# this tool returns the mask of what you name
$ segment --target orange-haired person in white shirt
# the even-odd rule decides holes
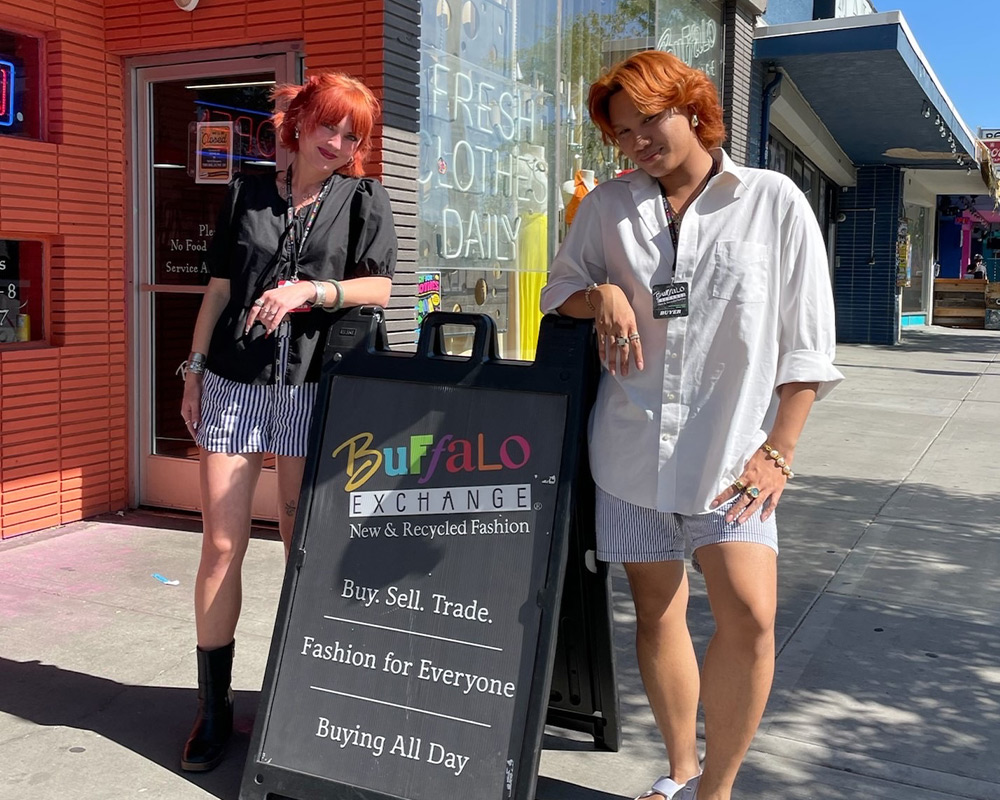
[[[835,324],[825,245],[808,201],[787,177],[774,172],[738,167],[719,146],[726,137],[717,92],[708,76],[666,53],[647,50],[615,66],[590,88],[589,112],[605,138],[636,164],[637,170],[599,185],[581,201],[577,216],[551,268],[541,301],[543,311],[595,320],[604,369],[590,427],[591,470],[597,485],[598,558],[625,565],[636,609],[638,661],[649,701],[666,746],[671,769],[641,797],[669,800],[729,800],[736,775],[763,714],[773,678],[777,540],[774,512],[792,472],[797,443],[812,404],[843,378],[834,366]],[[684,547],[690,548],[703,575],[716,625],[700,675],[686,620],[688,592]],[[695,735],[699,696],[705,714],[705,759],[700,763]]]

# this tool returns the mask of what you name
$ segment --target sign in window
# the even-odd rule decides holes
[[[42,138],[41,123],[41,95],[40,91],[41,75],[41,43],[38,38],[0,29],[0,136],[7,135]]]
[[[0,126],[7,127],[12,126],[14,119],[14,106],[15,102],[13,89],[14,85],[15,68],[13,63],[6,61],[0,61]]]
[[[21,342],[37,341],[44,338],[43,315],[44,304],[43,291],[43,243],[32,241],[0,240],[0,346]]]

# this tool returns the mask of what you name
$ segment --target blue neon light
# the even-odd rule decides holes
[[[8,127],[14,123],[14,99],[15,67],[11,62],[0,60],[0,126]]]

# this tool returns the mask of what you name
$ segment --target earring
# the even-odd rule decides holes
[[[295,131],[295,138],[298,139],[300,135],[300,132],[298,128]]]
[[[697,115],[696,113],[692,115],[692,127],[697,127],[699,124],[699,120]]]

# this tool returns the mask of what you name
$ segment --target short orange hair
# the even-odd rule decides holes
[[[654,50],[649,50],[636,53],[616,65],[591,85],[588,98],[588,105],[591,118],[601,131],[605,144],[617,144],[609,117],[609,99],[619,91],[624,91],[639,110],[646,114],[657,114],[669,108],[684,108],[691,114],[697,114],[699,125],[693,129],[704,147],[709,148],[720,146],[726,139],[723,112],[714,83],[703,71],[690,67],[673,54]]]
[[[284,85],[275,88],[272,95],[278,108],[272,117],[281,145],[292,152],[298,152],[297,129],[311,130],[322,124],[336,124],[349,115],[352,117],[353,131],[360,139],[352,161],[344,169],[350,176],[359,177],[364,174],[364,162],[372,148],[372,134],[380,112],[379,102],[369,88],[357,79],[341,72],[315,72],[301,85]]]

